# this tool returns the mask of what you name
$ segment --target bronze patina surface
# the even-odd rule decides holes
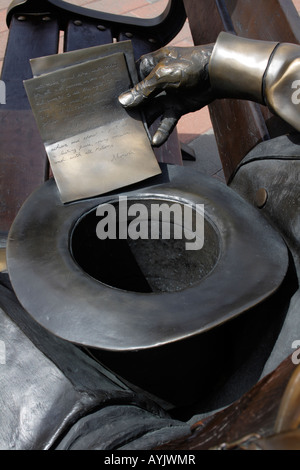
[[[29,98],[50,162],[53,174],[59,189],[63,203],[98,195],[137,182],[160,173],[160,169],[150,144],[140,113],[135,111],[130,114],[122,108],[117,98],[125,86],[129,87],[132,82],[128,72],[127,64],[123,53],[118,53],[65,68],[25,81],[25,85]]]
[[[95,60],[101,57],[105,57],[117,53],[122,53],[125,55],[126,61],[131,79],[134,84],[137,82],[138,78],[135,64],[133,48],[130,40],[102,45],[86,48],[48,56],[31,59],[30,63],[34,78],[35,77],[48,73],[49,73],[74,65],[80,64],[91,60]]]
[[[170,182],[131,190],[66,205],[62,204],[54,181],[49,181],[33,194],[23,207],[14,223],[9,236],[8,247],[8,265],[10,277],[17,296],[27,311],[42,325],[56,335],[78,344],[115,351],[142,350],[188,338],[209,330],[240,315],[275,292],[281,284],[286,274],[288,263],[287,249],[281,238],[271,227],[258,210],[246,203],[229,188],[215,180],[183,168],[169,167]],[[168,201],[189,204],[204,204],[206,219],[214,235],[205,237],[203,250],[217,249],[217,254],[204,276],[193,280],[192,284],[181,289],[161,292],[134,292],[101,282],[85,271],[72,257],[72,236],[75,226],[102,203],[115,203],[120,195],[142,202],[146,200]],[[104,263],[95,250],[94,262]],[[158,273],[163,270],[164,259],[157,264]],[[83,237],[81,243],[83,250],[87,241]],[[176,267],[178,272],[183,269],[179,262]],[[109,261],[102,269],[109,269]]]
[[[271,55],[278,43],[269,41],[256,41],[251,39],[236,37],[235,35],[222,32],[217,39],[210,62],[209,68],[209,72],[213,90],[218,97],[225,98],[241,98],[255,101],[259,103],[264,103],[262,84],[264,75]]]

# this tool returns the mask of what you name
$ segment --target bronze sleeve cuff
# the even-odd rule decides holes
[[[295,44],[281,43],[276,49],[265,74],[264,81],[265,100],[268,107],[276,114],[282,118],[300,132],[300,46]]]
[[[272,53],[278,44],[275,42],[261,41],[242,38],[228,33],[222,32],[218,37],[210,61],[209,68],[209,72],[212,88],[217,98],[226,98],[245,99],[264,104],[263,87],[263,79]]]

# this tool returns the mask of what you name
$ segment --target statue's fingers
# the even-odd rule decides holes
[[[159,126],[157,130],[152,138],[152,145],[156,147],[158,147],[165,143],[169,137],[176,126],[178,122],[180,116],[173,111],[164,115]]]
[[[119,96],[119,100],[122,105],[126,107],[138,106],[148,98],[157,96],[163,90],[170,91],[178,89],[182,83],[185,74],[181,63],[170,59],[166,59],[160,62],[146,78],[138,83],[135,87]]]
[[[155,90],[155,84],[152,78],[150,81],[147,77],[145,80],[143,80],[136,85],[131,90],[127,91],[119,96],[119,102],[125,107],[132,107],[137,106],[144,102]]]
[[[160,62],[170,57],[171,52],[169,48],[162,48],[155,51],[153,52],[142,56],[138,62],[139,72],[142,79],[145,79]]]
[[[183,114],[183,110],[181,102],[177,99],[179,98],[173,94],[162,91],[155,98],[145,102],[145,105],[143,106],[143,110],[148,126],[152,125],[159,118],[161,122],[162,117],[171,112],[176,113],[181,116]]]
[[[141,81],[130,90],[120,95],[119,98],[120,103],[125,107],[130,107],[137,106],[143,103],[147,98],[155,96],[163,90],[168,87],[168,83],[171,78],[172,81],[172,74],[170,74],[170,67],[161,63],[145,78],[145,79]]]

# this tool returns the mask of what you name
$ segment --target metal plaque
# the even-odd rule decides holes
[[[124,41],[102,45],[66,52],[59,54],[55,54],[43,57],[35,58],[30,60],[31,69],[34,77],[59,70],[71,66],[92,60],[105,57],[117,53],[124,53],[129,71],[133,84],[138,82],[137,70],[136,69],[133,49],[131,41]]]
[[[118,96],[132,85],[124,53],[118,53],[94,60],[90,60],[35,77],[24,82],[31,106],[50,161],[52,171],[60,193],[61,199],[64,203],[95,196],[144,180],[161,172],[139,112],[126,111],[118,101]]]

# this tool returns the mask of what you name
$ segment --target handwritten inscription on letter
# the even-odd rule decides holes
[[[71,201],[99,195],[142,180],[161,172],[152,149],[142,121],[138,114],[129,113],[118,103],[118,96],[125,90],[132,87],[124,55],[117,53],[106,57],[89,61],[40,76],[26,81],[25,86],[50,162],[53,174],[63,202]]]

